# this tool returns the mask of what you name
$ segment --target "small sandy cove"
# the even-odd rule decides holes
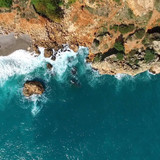
[[[32,51],[32,42],[31,38],[27,35],[23,34],[19,36],[18,37],[13,34],[15,33],[11,33],[7,35],[0,35],[0,56],[6,56],[12,53],[17,50],[21,49],[28,50]]]

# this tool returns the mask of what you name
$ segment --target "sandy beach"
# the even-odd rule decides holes
[[[14,33],[12,33],[8,35],[0,35],[0,56],[6,56],[10,54],[19,49],[23,49],[26,50],[30,49],[31,52],[32,49],[31,44],[32,46],[32,41],[30,37],[27,35],[23,34],[18,37],[15,36]]]

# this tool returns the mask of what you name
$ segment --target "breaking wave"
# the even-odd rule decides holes
[[[0,59],[0,83],[1,85],[9,79],[7,78],[9,78],[16,75],[24,75],[29,73],[33,71],[33,70],[41,65],[42,65],[41,60],[37,57],[33,56],[33,53],[28,52],[24,50],[18,50],[8,56],[1,56]]]
[[[32,115],[35,116],[43,108],[43,104],[47,101],[45,94],[39,98],[39,96],[34,96],[29,99],[24,98],[22,95],[22,91],[23,85],[26,80],[31,80],[37,78],[42,79],[48,88],[47,83],[53,78],[59,83],[70,83],[73,85],[80,86],[81,82],[86,83],[91,87],[95,87],[99,85],[106,83],[106,79],[115,85],[115,90],[119,92],[122,87],[126,85],[126,82],[132,86],[131,88],[134,88],[134,81],[138,79],[144,80],[151,79],[153,75],[146,71],[142,76],[138,76],[133,77],[125,74],[119,74],[115,75],[113,80],[113,76],[100,75],[97,71],[92,70],[91,65],[86,62],[86,57],[88,54],[88,49],[84,47],[80,47],[77,53],[72,50],[66,45],[56,53],[53,48],[53,53],[56,57],[55,61],[50,58],[44,58],[44,48],[40,47],[39,49],[41,54],[37,56],[34,52],[30,52],[23,50],[18,50],[8,56],[0,56],[0,90],[2,90],[0,101],[6,101],[6,96],[8,100],[8,98],[13,96],[15,92],[22,97],[22,103],[28,103],[30,104],[25,106],[30,106]],[[54,67],[50,70],[46,70],[46,64],[49,63]],[[12,78],[16,78],[15,79],[14,85],[11,81]],[[0,109],[4,108],[4,104],[2,102],[3,106],[0,106]],[[9,89],[11,91],[8,93]],[[109,79],[112,78],[112,80]]]

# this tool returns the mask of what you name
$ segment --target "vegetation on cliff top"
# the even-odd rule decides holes
[[[145,30],[142,28],[137,30],[136,29],[135,35],[137,39],[142,39],[143,38],[145,34]]]
[[[124,25],[126,24],[121,24],[119,27],[119,32],[123,34],[125,34],[133,31],[135,28],[134,24]]]
[[[146,53],[144,57],[145,61],[148,63],[152,61],[153,59],[154,61],[155,55],[154,50],[148,49],[144,52]]]
[[[122,43],[120,42],[116,42],[114,45],[114,47],[116,50],[122,52],[120,51],[124,52],[124,47]]]
[[[12,0],[0,0],[0,7],[4,7],[9,8],[12,6]]]
[[[60,20],[63,16],[63,12],[60,6],[64,3],[63,2],[62,0],[32,0],[32,4],[33,4],[36,10],[40,15],[44,16],[53,21],[57,21],[56,22],[60,21]]]

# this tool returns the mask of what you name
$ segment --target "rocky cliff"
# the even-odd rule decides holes
[[[6,6],[0,3],[0,30],[1,34],[6,34],[11,32],[15,32],[18,35],[22,33],[28,34],[32,37],[34,44],[48,48],[53,48],[57,49],[61,47],[62,44],[69,44],[73,50],[77,51],[78,46],[85,46],[89,48],[89,54],[87,61],[92,63],[93,68],[97,69],[102,74],[111,74],[124,73],[132,75],[135,75],[149,69],[155,73],[160,73],[156,68],[160,68],[160,62],[159,58],[160,50],[160,0],[82,0],[66,0],[62,1],[50,0],[43,1],[27,0],[24,1],[20,0],[13,0],[10,6]]]

